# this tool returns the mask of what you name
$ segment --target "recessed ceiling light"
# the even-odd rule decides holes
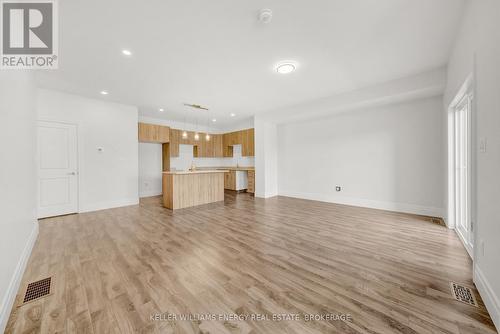
[[[123,55],[127,56],[131,56],[132,54],[132,52],[131,51],[127,49],[123,49],[122,52]]]
[[[163,112],[165,110],[162,108],[157,109],[160,111],[158,112]]]
[[[281,74],[287,74],[291,73],[296,70],[297,65],[291,62],[284,62],[279,64],[278,64],[276,68],[276,71]]]
[[[235,117],[237,115],[235,113],[231,113],[230,115],[231,117]]]
[[[106,91],[104,90],[100,92],[102,96],[103,95],[107,95],[110,94]]]
[[[214,117],[212,120],[212,122],[216,122],[217,121]]]

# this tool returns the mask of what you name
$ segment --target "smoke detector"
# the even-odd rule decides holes
[[[259,12],[259,20],[264,23],[268,23],[271,21],[272,17],[272,10],[268,9],[261,9]]]

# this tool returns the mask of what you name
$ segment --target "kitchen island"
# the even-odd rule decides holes
[[[163,202],[165,207],[172,210],[190,207],[224,200],[224,175],[228,170],[198,170],[194,171],[171,171],[163,172],[162,182],[163,192]]]

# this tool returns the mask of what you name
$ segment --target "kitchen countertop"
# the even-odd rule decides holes
[[[198,167],[197,170],[205,170],[209,169],[213,170],[214,169],[219,170],[221,169],[233,171],[251,171],[255,170],[255,167],[250,166],[248,167],[241,166],[239,167]]]
[[[211,170],[200,170],[198,169],[194,171],[169,171],[163,172],[163,174],[176,175],[181,175],[198,174],[217,173],[224,173],[229,171],[226,169],[222,170],[209,169]]]

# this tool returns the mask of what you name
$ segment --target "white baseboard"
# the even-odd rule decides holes
[[[474,282],[476,286],[493,321],[496,327],[497,331],[500,331],[500,301],[498,296],[496,296],[488,281],[479,267],[476,264],[474,267]]]
[[[143,191],[139,193],[139,197],[142,198],[146,197],[150,197],[162,195],[162,189],[158,189],[160,190],[153,190]]]
[[[132,198],[113,201],[104,202],[100,202],[87,204],[81,207],[79,211],[81,213],[95,211],[103,210],[107,209],[120,207],[139,204],[139,199],[137,196],[136,198]]]
[[[255,197],[259,198],[263,198],[265,199],[275,197],[279,195],[276,193],[269,193],[265,194],[261,193],[255,193]]]
[[[20,284],[28,261],[32,251],[34,245],[37,239],[39,228],[38,221],[35,221],[33,228],[24,248],[8,287],[3,298],[2,303],[0,307],[0,333],[3,333],[7,324]]]
[[[314,193],[308,193],[288,191],[283,191],[279,190],[279,195],[282,196],[298,198],[319,201],[354,206],[370,208],[390,211],[414,214],[436,217],[443,217],[444,209],[403,203],[378,201],[372,200],[337,196]]]

